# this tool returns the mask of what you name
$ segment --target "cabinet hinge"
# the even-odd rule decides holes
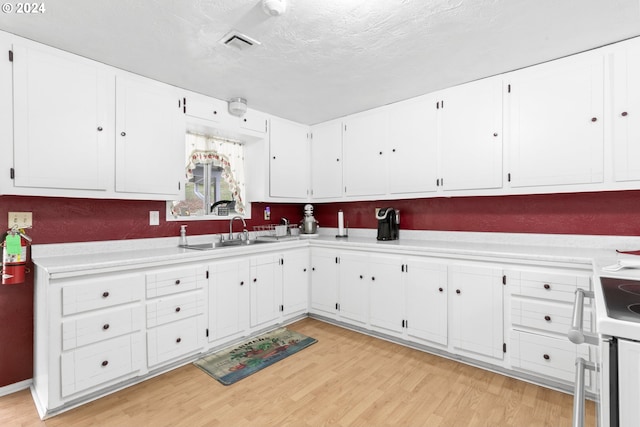
[[[178,191],[181,191],[181,183],[182,182],[178,181]]]
[[[511,93],[511,85],[509,84],[508,83],[507,90],[508,88],[507,92],[510,93]]]
[[[336,303],[335,306],[336,310],[339,311],[340,309],[339,303]]]
[[[207,327],[206,332],[206,337],[209,337],[209,330]]]
[[[340,264],[340,259],[339,257],[335,257],[335,262],[336,264]]]
[[[282,265],[284,264],[284,259],[282,258],[279,259],[279,264]]]
[[[511,173],[508,173],[507,176],[507,181],[510,182],[511,182]]]
[[[8,52],[8,56],[9,62],[13,62],[14,58],[14,55],[12,50],[9,50]]]
[[[443,109],[444,107],[444,101],[443,99],[440,103],[440,108]]]
[[[405,267],[403,263],[401,266],[401,272],[404,272],[405,271]]]
[[[436,104],[436,109],[437,109],[441,108],[439,106],[439,100]]]
[[[10,168],[10,179],[15,179],[15,172],[14,168]]]
[[[206,277],[208,280],[209,276],[209,272],[207,269],[206,273]]]
[[[404,327],[407,328],[408,328],[408,320],[405,320],[404,323]]]
[[[186,98],[187,97],[183,98],[183,113],[186,114]]]
[[[284,311],[284,307],[285,306],[281,305],[279,307],[280,312],[283,312]]]
[[[405,328],[405,320],[402,320],[401,325],[402,328]]]
[[[506,285],[507,283],[507,279],[506,275],[503,275],[502,277],[502,281],[503,285]]]
[[[345,133],[347,130],[347,126],[345,123],[344,128]]]
[[[503,353],[506,353],[507,351],[507,347],[506,343],[503,343]]]

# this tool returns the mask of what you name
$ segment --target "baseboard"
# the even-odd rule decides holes
[[[20,382],[8,385],[0,388],[0,397],[14,393],[22,390],[27,389],[32,385],[33,381],[32,379],[28,379]]]

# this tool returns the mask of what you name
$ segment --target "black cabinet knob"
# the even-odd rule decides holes
[[[104,324],[102,329],[104,330],[108,330],[110,327],[110,325],[108,324]]]
[[[179,285],[181,283],[180,279],[176,279],[175,281],[175,285]]]
[[[549,290],[551,289],[551,286],[549,284],[545,284],[543,285],[544,289]]]
[[[105,298],[109,297],[109,295],[110,295],[108,291],[104,291],[106,292],[103,292],[102,297]]]
[[[102,126],[98,126],[97,129],[99,131],[103,131],[103,127]]]
[[[548,354],[544,354],[543,357],[545,360],[550,360],[550,356]]]
[[[126,132],[121,132],[121,136],[124,136],[122,137],[126,136]]]
[[[181,308],[180,307],[176,307],[175,310],[175,312],[180,312],[181,310]]]
[[[545,321],[549,321],[547,322],[551,321],[551,317],[549,315],[545,315],[544,317]]]
[[[457,289],[456,292],[456,294],[461,294],[461,290]]]
[[[625,111],[621,113],[622,118],[623,117],[625,117],[629,114]]]
[[[102,361],[101,366],[105,367],[107,366],[109,362],[107,360],[103,360],[105,361]]]
[[[443,288],[441,287],[438,288],[439,292],[443,292]]]
[[[176,343],[180,343],[181,342],[181,338],[177,338],[176,341]]]

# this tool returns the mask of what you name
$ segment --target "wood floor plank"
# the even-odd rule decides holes
[[[0,425],[13,427],[158,426],[188,427],[269,426],[495,426],[571,426],[572,396],[544,388],[354,332],[312,319],[304,319],[288,327],[318,339],[317,343],[231,386],[224,386],[193,365],[185,366],[44,421],[39,420],[29,392],[25,390],[0,398]],[[587,426],[595,426],[595,408],[593,402],[587,402]]]

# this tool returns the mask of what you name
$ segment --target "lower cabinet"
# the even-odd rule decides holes
[[[311,258],[310,263],[311,267],[310,290],[310,312],[312,313],[331,318],[337,317],[338,301],[338,259],[337,250],[317,248],[311,248]]]
[[[448,268],[450,322],[450,343],[456,353],[471,353],[495,359],[502,360],[504,352],[503,323],[503,295],[502,270],[496,267],[470,264],[452,265]]]
[[[567,339],[567,333],[571,327],[574,295],[577,288],[590,290],[590,273],[557,269],[529,269],[510,269],[505,271],[505,280],[508,298],[507,320],[504,327],[508,329],[509,341],[507,354],[509,364],[512,369],[565,384],[573,384],[575,377],[575,361],[578,356],[593,361],[596,351],[587,344],[575,345]],[[587,299],[583,327],[585,331],[592,331],[591,308]],[[594,389],[595,385],[592,379],[593,374],[587,369],[585,381],[588,388]]]
[[[209,342],[223,342],[247,335],[249,328],[250,299],[249,295],[250,263],[248,259],[234,259],[228,260],[224,259],[215,261],[209,265],[210,280],[209,278],[208,313]]]

